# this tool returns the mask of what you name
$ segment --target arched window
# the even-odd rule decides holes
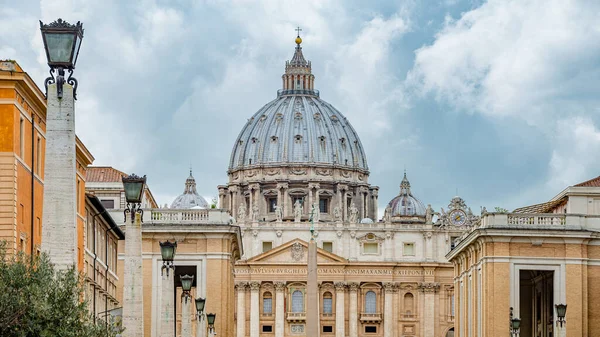
[[[263,314],[272,314],[272,295],[270,292],[267,292],[263,293]]]
[[[410,315],[413,313],[414,307],[413,309],[414,301],[414,296],[413,294],[409,292],[404,295],[404,307],[405,313],[406,315]]]
[[[368,313],[375,313],[377,312],[376,307],[376,295],[374,291],[368,291],[365,296],[365,312]]]
[[[292,305],[291,312],[300,313],[300,312],[304,312],[304,304],[303,293],[299,290],[295,290],[292,294]]]
[[[332,314],[332,294],[329,292],[327,292],[323,294],[323,313],[326,314]]]

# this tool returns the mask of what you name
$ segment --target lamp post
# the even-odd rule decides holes
[[[518,337],[520,333],[520,326],[521,320],[518,318],[513,317],[513,309],[514,308],[510,307],[510,333],[512,337]]]
[[[190,292],[193,284],[194,276],[192,275],[181,275],[180,278],[182,286],[183,293],[182,294],[182,304],[181,306],[182,310],[181,337],[192,337],[191,311],[191,296]]]
[[[203,318],[205,315],[204,308],[205,310],[206,299],[201,297],[195,299],[196,310],[197,314],[196,335],[198,337],[203,337],[205,332],[206,332],[206,328],[204,327],[205,321],[204,322]]]
[[[142,261],[142,232],[141,225],[143,212],[141,208],[142,195],[146,181],[146,176],[140,177],[134,174],[127,177],[123,177],[122,180],[124,187],[127,206],[124,212],[126,228],[124,278],[123,303],[123,326],[126,330],[122,333],[124,337],[144,336],[143,321],[143,284]],[[130,216],[128,220],[128,213]]]
[[[78,22],[74,26],[60,19],[49,24],[45,24],[40,21],[40,28],[51,76],[45,81],[47,104],[45,169],[43,209],[42,244],[42,250],[48,254],[51,260],[60,271],[78,264],[78,230],[76,216],[77,212],[76,145],[74,110],[75,89],[78,81],[71,77],[76,62],[83,35],[82,23]],[[69,70],[71,74],[65,84],[64,73],[65,69]]]
[[[173,262],[176,252],[177,242],[171,242],[167,240],[166,242],[159,242],[163,264],[161,270],[162,284],[161,313],[162,320],[161,325],[161,336],[168,337],[174,337],[175,333],[174,316],[174,271],[175,267]]]
[[[208,333],[209,337],[215,336],[216,334],[214,327],[215,317],[216,319],[216,314],[214,313],[209,313],[205,316],[207,317],[208,329]]]
[[[59,19],[49,24],[44,24],[40,20],[40,27],[42,34],[44,45],[50,71],[50,75],[45,81],[46,96],[48,97],[48,84],[56,84],[57,98],[63,99],[63,86],[65,82],[69,84],[73,87],[73,98],[76,99],[76,90],[78,82],[72,75],[76,64],[83,35],[82,23],[78,21],[77,23],[73,25],[59,18]],[[65,69],[69,71],[69,76],[65,81]]]
[[[563,328],[563,325],[566,324],[565,316],[566,316],[567,305],[565,304],[557,304],[555,305],[557,320],[557,332],[556,336],[559,337],[566,336],[566,333]],[[560,329],[559,330],[558,325],[560,325]]]

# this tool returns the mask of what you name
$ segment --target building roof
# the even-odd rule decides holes
[[[411,191],[411,186],[408,180],[405,171],[403,179],[400,185],[400,192],[398,196],[391,200],[386,208],[386,211],[391,211],[391,216],[395,217],[398,216],[425,216],[426,212],[426,209],[422,202],[414,196]]]
[[[121,240],[125,240],[125,235],[115,222],[108,211],[107,211],[98,198],[94,195],[90,193],[86,193],[86,196],[91,203],[98,212],[98,214],[101,214],[103,218],[108,224],[112,230],[117,236]]]
[[[583,182],[582,182],[573,186],[577,187],[600,187],[600,176],[599,176]]]
[[[112,167],[108,166],[91,166],[87,168],[86,181],[89,182],[122,182],[122,177],[128,176],[127,174]]]
[[[536,204],[518,208],[513,211],[513,213],[549,213],[559,205],[563,203],[566,199],[566,197],[560,199],[549,201],[544,203]]]

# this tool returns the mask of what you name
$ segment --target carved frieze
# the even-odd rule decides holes
[[[339,292],[344,292],[347,287],[346,283],[344,282],[335,282],[334,285],[336,291]]]
[[[361,242],[377,242],[381,243],[381,242],[385,241],[385,238],[377,235],[373,233],[368,233],[364,235],[357,238],[358,241]]]
[[[440,286],[440,284],[436,282],[423,282],[419,284],[419,289],[424,292],[427,293],[434,293],[438,291]]]
[[[265,174],[271,176],[276,175],[280,173],[280,169],[266,169],[265,172]]]
[[[246,291],[244,290],[248,287],[248,283],[246,282],[236,282],[235,285],[235,289],[237,289],[239,291]]]
[[[331,174],[331,170],[327,169],[318,169],[317,167],[316,172],[317,175],[326,176],[330,176]]]
[[[306,169],[300,168],[290,168],[290,173],[296,175],[305,175],[307,173]]]
[[[251,291],[258,291],[260,290],[261,282],[255,281],[253,281],[249,283],[249,287]]]
[[[350,282],[346,285],[348,286],[348,290],[352,292],[357,292],[359,288],[360,284],[357,282]]]
[[[276,291],[284,291],[286,287],[286,283],[281,281],[277,281],[273,283]]]

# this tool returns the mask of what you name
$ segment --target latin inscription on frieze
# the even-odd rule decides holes
[[[394,270],[392,269],[372,269],[370,268],[354,269],[319,268],[318,269],[318,274],[337,275],[387,275],[410,276],[415,276],[434,275],[434,270],[405,269]],[[236,268],[234,272],[239,275],[244,274],[287,274],[304,275],[308,272],[306,268],[280,267],[260,267],[256,268]]]

